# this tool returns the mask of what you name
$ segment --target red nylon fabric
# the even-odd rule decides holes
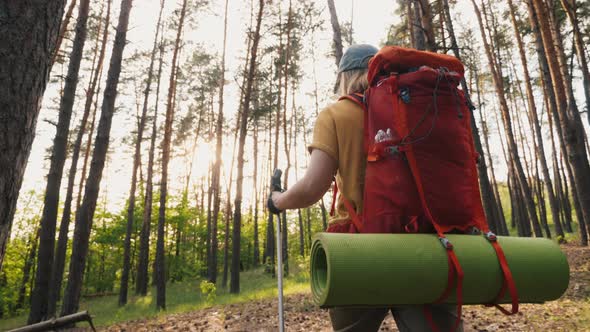
[[[387,75],[390,73],[403,73],[410,69],[422,66],[427,66],[433,68],[438,68],[445,67],[450,71],[454,71],[461,75],[464,75],[464,66],[458,59],[452,56],[444,54],[440,54],[395,46],[385,46],[370,60],[369,65],[368,78],[369,82],[373,84],[378,77],[383,74]]]
[[[405,74],[385,77],[367,91],[368,114],[367,133],[369,149],[365,180],[363,219],[367,222],[385,215],[419,216],[424,214],[423,207],[411,170],[403,153],[388,155],[380,152],[387,148],[396,147],[402,151],[411,145],[415,155],[417,168],[422,178],[425,202],[443,234],[452,230],[466,231],[472,227],[483,228],[486,223],[478,187],[477,173],[470,126],[470,114],[463,96],[457,88],[460,79],[458,75],[444,74],[438,85],[435,111],[433,94],[440,72],[429,68],[423,68],[417,71]],[[379,142],[374,141],[379,132],[389,130],[392,139]],[[409,93],[409,101],[405,103],[399,95],[402,88]]]

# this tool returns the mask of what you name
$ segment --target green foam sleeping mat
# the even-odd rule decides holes
[[[319,233],[314,238],[311,255],[311,285],[314,301],[322,307],[344,306],[366,307],[433,303],[439,298],[447,286],[448,270],[448,260],[446,252],[435,234],[365,234]],[[557,244],[548,239],[534,238],[498,237],[498,241],[503,249],[513,276],[521,303],[538,303],[558,299],[567,289],[569,281],[569,268],[567,260]],[[494,300],[499,292],[503,282],[503,275],[492,245],[482,235],[448,235],[464,273],[463,290],[464,304],[485,304]],[[455,291],[444,302],[455,303]],[[507,293],[500,303],[511,303]]]

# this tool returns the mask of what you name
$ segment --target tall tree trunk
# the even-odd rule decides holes
[[[555,40],[551,32],[547,9],[544,3],[539,0],[529,0],[529,15],[532,25],[536,25],[538,33],[541,37],[552,83],[556,100],[556,109],[558,116],[558,120],[563,136],[567,161],[571,169],[571,175],[574,181],[570,182],[573,188],[577,193],[578,202],[582,216],[580,227],[586,227],[586,223],[590,220],[590,176],[590,168],[587,157],[584,140],[585,135],[572,93],[571,82],[563,73],[559,61],[562,57],[556,54]],[[582,240],[582,244],[587,246],[587,240]]]
[[[131,237],[134,227],[135,197],[137,178],[137,172],[141,158],[141,146],[143,139],[143,133],[147,119],[148,105],[153,75],[153,70],[158,44],[162,16],[165,0],[161,0],[160,9],[156,29],[149,65],[145,90],[144,91],[144,98],[141,116],[138,125],[137,137],[135,144],[134,159],[132,169],[131,187],[129,193],[127,213],[127,225],[124,245],[123,264],[119,293],[118,305],[123,307],[127,302],[129,274],[131,258],[130,256]]]
[[[254,244],[253,255],[254,267],[258,266],[260,262],[260,256],[259,229],[258,221],[259,203],[259,195],[258,190],[256,190],[258,179],[258,155],[259,145],[258,138],[259,126],[257,121],[254,125],[254,152],[253,156],[254,162],[254,170],[253,179],[255,195],[254,200],[254,217],[253,215],[254,223]]]
[[[425,39],[425,50],[432,52],[436,52],[437,47],[434,33],[433,22],[432,11],[429,0],[417,0],[416,7],[420,7],[420,21],[422,26],[423,32]]]
[[[101,115],[99,123],[91,165],[86,185],[84,197],[80,210],[77,212],[68,280],[61,312],[62,316],[78,311],[85,265],[88,251],[90,233],[98,196],[102,174],[108,149],[112,119],[114,113],[117,90],[125,45],[132,0],[122,0],[118,26],[115,38],[104,96]]]
[[[544,143],[540,123],[534,98],[530,75],[528,69],[528,63],[521,36],[518,30],[515,14],[515,9],[512,0],[508,0],[511,18],[512,23],[519,50],[523,71],[529,112],[536,139],[535,149],[537,157],[541,164],[541,168],[543,175],[544,182],[547,193],[552,215],[556,230],[557,235],[563,238],[564,236],[560,219],[560,215],[556,197],[553,190],[553,186],[549,171],[548,165],[544,150]]]
[[[570,204],[569,203],[569,199],[567,196],[567,190],[564,191],[564,186],[567,186],[567,183],[562,183],[561,173],[559,167],[557,156],[557,152],[554,135],[553,117],[548,113],[548,118],[550,135],[552,151],[553,173],[553,177],[555,180],[555,189],[558,203],[561,211],[566,232],[570,233],[574,232],[573,231],[571,224],[572,217]],[[549,112],[549,102],[547,97],[545,97],[545,103]],[[545,96],[547,96],[547,90],[543,84],[544,91]]]
[[[412,14],[412,20],[413,34],[412,47],[419,50],[426,50],[426,39],[422,25],[421,18],[422,20],[422,15],[420,5],[420,0],[408,0],[413,3],[412,6],[413,13]]]
[[[0,168],[0,240],[0,273],[2,268],[6,245],[10,237],[11,228],[22,180],[35,134],[35,130],[42,99],[51,69],[51,59],[55,51],[65,0],[42,2],[24,0],[7,2],[3,4],[2,24],[0,26],[0,86],[13,88],[0,90]]]
[[[172,60],[173,65],[170,76],[164,133],[164,138],[162,144],[162,175],[160,189],[160,200],[158,224],[158,230],[156,250],[156,287],[157,291],[156,302],[156,307],[161,310],[166,309],[166,280],[164,242],[166,218],[167,183],[168,179],[168,166],[170,158],[170,150],[172,131],[172,126],[174,118],[174,111],[173,98],[176,88],[176,72],[178,69],[176,66],[178,53],[180,48],[180,41],[187,9],[188,0],[183,0],[178,25]]]
[[[99,20],[98,32],[96,38],[96,48],[94,56],[90,82],[86,94],[86,98],[84,110],[79,130],[73,148],[66,193],[59,233],[52,270],[52,277],[49,289],[48,300],[48,316],[52,316],[56,313],[57,305],[61,292],[65,265],[69,226],[71,221],[71,208],[78,161],[82,145],[83,137],[86,131],[86,126],[101,75],[105,54],[106,46],[108,38],[108,27],[110,23],[110,12],[112,0],[109,0],[107,4],[107,13],[104,22],[105,27],[100,41],[101,34],[100,34],[103,23],[102,16],[102,8]]]
[[[501,72],[501,68],[498,68],[485,34],[480,12],[478,7],[474,0],[471,0],[477,16],[485,49],[496,91],[499,101],[502,118],[508,141],[508,149],[515,168],[515,176],[523,193],[525,204],[534,227],[535,234],[538,238],[543,236],[536,212],[534,200],[523,169],[514,135],[508,107],[504,92],[504,84]]]
[[[258,46],[260,38],[260,31],[262,20],[262,16],[264,8],[264,0],[260,0],[255,32],[253,36],[250,65],[248,75],[241,116],[240,137],[238,151],[238,168],[236,188],[236,196],[234,206],[233,231],[232,242],[232,263],[230,283],[230,293],[239,293],[240,289],[240,282],[239,278],[240,266],[241,206],[242,200],[243,182],[244,148],[247,131],[248,120],[253,83],[256,70]]]
[[[48,296],[50,285],[54,255],[55,238],[60,189],[64,166],[67,155],[67,149],[70,123],[78,80],[80,65],[82,59],[87,33],[87,24],[89,8],[89,0],[81,0],[79,9],[75,35],[64,89],[60,104],[59,115],[53,147],[44,200],[44,206],[41,218],[41,226],[39,244],[39,249],[35,281],[35,286],[32,293],[31,308],[28,319],[28,324],[33,324],[45,319],[53,313],[48,312]]]
[[[87,139],[84,150],[84,158],[82,168],[82,172],[79,180],[78,191],[76,201],[76,213],[80,208],[83,195],[83,191],[87,173],[88,165],[92,143],[94,135],[96,120],[96,115],[98,111],[98,104],[101,91],[101,82],[103,73],[102,68],[99,74],[99,80],[97,88],[96,96],[94,100],[93,108],[92,113],[92,118],[86,140]]]
[[[544,95],[547,102],[550,124],[554,123],[559,141],[561,151],[566,151],[565,140],[565,136],[560,125],[559,115],[556,95],[550,72],[542,38],[533,5],[531,1],[527,1],[527,5],[529,13],[529,17],[533,33],[535,36],[535,42],[538,60],[541,71]],[[573,177],[570,163],[565,163],[564,169],[566,167],[569,180],[571,181]],[[563,204],[566,209],[569,205],[568,190],[566,189],[562,194],[565,199]],[[574,204],[579,207],[577,192],[574,185],[572,188]],[[582,216],[581,211],[577,208],[576,213],[579,220],[584,220]],[[563,186],[567,188],[567,181],[564,176]],[[554,154],[555,162],[557,162],[556,150],[554,146]],[[585,237],[581,236],[582,243],[586,242]],[[580,234],[585,234],[585,232]]]
[[[51,62],[51,67],[55,63],[59,55],[62,43],[65,36],[71,19],[73,15],[73,12],[77,4],[77,0],[71,0],[67,10],[63,18],[58,36],[58,38]],[[65,6],[65,1],[64,4]]]
[[[153,205],[153,185],[154,163],[157,133],[157,122],[162,72],[165,48],[164,47],[163,34],[162,32],[158,46],[159,50],[159,63],[157,76],[156,99],[154,109],[154,113],[152,121],[152,128],[148,160],[146,187],[144,199],[144,206],[142,227],[140,235],[140,247],[137,272],[136,289],[136,293],[143,296],[147,295],[148,280],[149,252],[149,242],[151,231],[151,224]],[[163,9],[164,0],[161,3]]]
[[[492,227],[497,223],[494,220],[490,221],[497,209],[497,204],[495,200],[491,185],[489,180],[485,158],[480,158],[477,164],[479,180],[483,204],[485,213],[488,220],[488,224]],[[461,57],[452,22],[448,0],[443,0],[444,15],[446,24],[451,42],[451,47],[455,56],[461,61]],[[473,114],[474,107],[469,101],[469,105],[471,113],[471,122],[472,134],[476,150],[481,157],[484,153],[478,129]],[[467,100],[470,101],[470,93],[464,78],[461,82],[462,89]]]
[[[327,0],[330,13],[332,30],[333,30],[333,48],[335,59],[336,67],[338,67],[341,59],[343,55],[343,49],[341,31],[334,2],[334,0]]]
[[[561,0],[562,7],[565,11],[573,30],[573,36],[575,47],[576,56],[577,56],[580,68],[582,72],[583,80],[583,84],[586,102],[586,110],[589,124],[590,122],[590,73],[586,56],[583,36],[580,30],[580,23],[577,16],[577,7],[576,0]]]
[[[211,240],[211,248],[208,248],[208,261],[209,281],[215,283],[217,274],[217,259],[218,237],[217,233],[220,207],[221,201],[220,185],[221,167],[221,155],[223,147],[223,125],[224,119],[223,110],[224,102],[225,70],[226,45],[227,39],[227,25],[228,1],[226,0],[224,14],[224,30],[223,47],[221,63],[221,74],[219,86],[219,107],[216,126],[216,142],[215,161],[212,174],[212,182],[210,190],[213,192],[213,210],[211,224],[211,233],[209,236]]]
[[[289,0],[289,6],[287,24],[287,37],[285,49],[285,62],[283,70],[284,84],[283,105],[283,119],[282,119],[284,143],[284,150],[287,163],[284,173],[284,180],[283,189],[288,189],[288,184],[291,166],[291,146],[287,129],[287,99],[289,91],[289,87],[288,83],[289,79],[289,68],[291,53],[292,14],[292,4]],[[281,225],[283,263],[284,267],[283,267],[285,276],[288,276],[289,272],[288,245],[288,239],[287,216],[286,211],[283,210],[282,217],[279,221]]]

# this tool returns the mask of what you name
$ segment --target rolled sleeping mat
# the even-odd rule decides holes
[[[314,238],[311,254],[311,287],[315,303],[322,307],[346,306],[353,307],[379,307],[397,305],[426,304],[435,302],[446,289],[449,270],[447,254],[436,234],[367,234],[319,233]],[[517,288],[520,303],[540,303],[557,299],[566,291],[569,281],[569,265],[559,246],[550,239],[509,237],[498,237],[498,241],[503,249]],[[463,288],[463,304],[488,304],[496,298],[503,284],[503,275],[494,249],[485,237],[474,235],[454,235],[448,234],[464,273]],[[444,302],[456,304],[455,289]],[[510,303],[510,297],[508,292],[498,303]]]

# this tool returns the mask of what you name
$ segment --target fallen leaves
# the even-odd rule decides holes
[[[505,316],[497,310],[480,306],[468,306],[464,308],[464,332],[525,331],[590,331],[590,249],[565,245],[563,248],[568,257],[571,273],[570,285],[562,299],[544,304],[522,304],[520,314],[512,316]],[[136,332],[153,331],[182,331],[195,332],[240,331],[255,332],[276,331],[278,324],[277,303],[276,298],[216,307],[180,314],[173,314],[157,318],[126,322],[102,328],[101,331],[115,332],[130,331]],[[289,295],[285,300],[285,320],[286,330],[296,332],[331,331],[328,313],[314,305],[309,293]],[[390,314],[381,325],[380,331],[398,331]]]

